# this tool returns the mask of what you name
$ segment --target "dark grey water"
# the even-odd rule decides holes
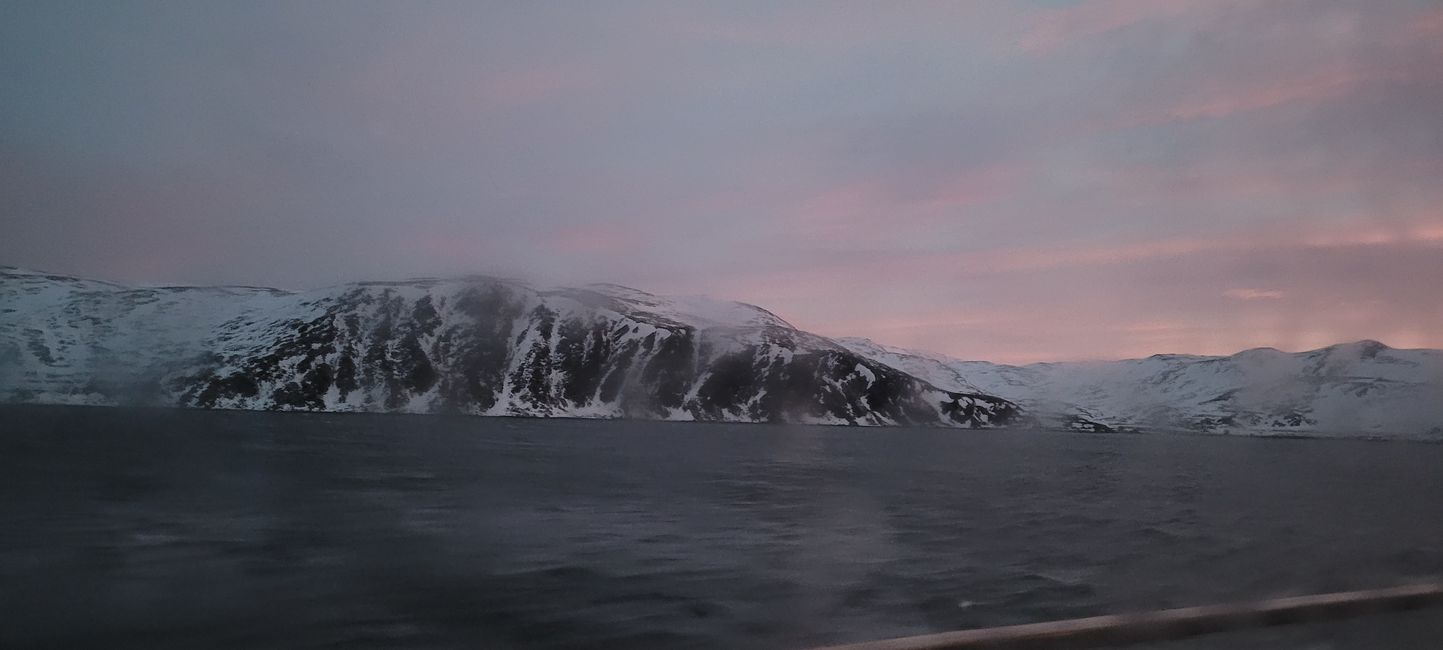
[[[0,409],[0,644],[5,647],[787,647],[1279,595],[1382,586],[1443,575],[1443,446],[1403,443],[768,426],[12,407]],[[1319,626],[1237,634],[1160,647],[1434,647],[1443,634],[1443,614],[1418,612]]]

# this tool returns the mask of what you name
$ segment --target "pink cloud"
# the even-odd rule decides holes
[[[1214,237],[1185,237],[1100,245],[1069,243],[1025,247],[897,255],[877,254],[873,255],[845,254],[815,261],[799,262],[787,267],[760,266],[750,269],[735,269],[714,284],[719,295],[743,295],[763,304],[803,303],[808,296],[825,295],[836,289],[836,282],[864,276],[869,286],[907,285],[920,279],[944,277],[955,282],[984,282],[1004,276],[1016,277],[1042,273],[1075,272],[1112,267],[1123,268],[1145,263],[1256,253],[1403,246],[1433,249],[1443,247],[1443,215],[1428,221],[1381,226],[1352,223],[1321,225],[1301,219]]]
[[[484,105],[513,108],[534,105],[563,95],[576,93],[599,87],[600,81],[597,71],[579,63],[562,65],[542,66],[518,69],[502,70],[481,80],[475,88],[474,97]]]
[[[1339,10],[1307,12],[1295,21],[1281,22],[1267,11],[1283,4],[1244,0],[1225,2],[1180,0],[1104,0],[1043,12],[1022,43],[1033,52],[1046,52],[1069,43],[1115,38],[1109,32],[1156,20],[1157,27],[1211,35],[1237,49],[1237,53],[1216,52],[1178,62],[1176,76],[1158,79],[1127,98],[1128,108],[1093,122],[1097,131],[1229,117],[1278,108],[1338,101],[1349,96],[1365,96],[1392,86],[1437,83],[1435,71],[1443,62],[1443,41],[1434,37],[1443,30],[1443,13],[1437,10],[1410,15],[1406,12]],[[1267,39],[1238,28],[1252,20],[1273,26]]]
[[[1031,271],[1090,266],[1104,266],[1193,255],[1256,250],[1273,250],[1398,245],[1432,246],[1443,242],[1443,215],[1427,221],[1386,226],[1349,223],[1321,226],[1304,219],[1222,236],[1167,239],[1104,246],[1058,246],[997,251],[968,255],[974,266],[982,266],[994,271]]]
[[[647,22],[665,32],[691,41],[702,40],[757,46],[842,50],[866,43],[915,36],[918,24],[941,26],[954,33],[957,28],[965,27],[981,12],[987,9],[982,3],[948,3],[880,4],[857,3],[844,7],[818,7],[803,4],[773,3],[758,11],[729,8],[700,15],[693,11],[678,11],[676,6],[662,5],[660,10],[651,11]]]
[[[1352,91],[1368,78],[1359,71],[1351,69],[1323,69],[1290,79],[1266,79],[1238,86],[1218,88],[1204,93],[1200,96],[1184,98],[1159,117],[1164,121],[1182,121],[1198,119],[1217,119],[1240,113],[1267,109],[1298,102],[1314,102],[1341,96]]]
[[[863,216],[871,214],[885,203],[885,192],[879,183],[871,181],[855,181],[827,188],[820,192],[804,199],[795,211],[796,218],[805,223],[821,223],[841,221],[851,217]]]
[[[1436,35],[1443,34],[1443,9],[1435,9],[1417,16],[1410,21],[1408,27],[1408,33],[1415,37],[1431,37]]]
[[[1007,198],[1025,172],[1022,166],[1007,161],[970,169],[950,175],[933,172],[940,179],[932,183],[907,182],[881,177],[854,180],[828,187],[797,202],[794,207],[784,212],[783,228],[790,234],[821,239],[833,243],[874,242],[889,235],[877,229],[878,220],[883,218],[893,232],[939,224],[956,217],[959,209]]]
[[[1218,0],[1094,0],[1067,7],[1048,10],[1040,13],[1031,27],[1024,33],[1019,42],[1023,49],[1037,53],[1047,53],[1080,39],[1094,37],[1152,20],[1169,19],[1202,11],[1216,11],[1247,3]]]
[[[1177,206],[1214,206],[1235,218],[1251,216],[1277,218],[1268,210],[1313,210],[1306,218],[1313,223],[1328,218],[1364,223],[1386,220],[1411,224],[1430,223],[1430,217],[1409,205],[1423,206],[1443,199],[1443,187],[1419,191],[1418,180],[1443,175],[1443,162],[1435,160],[1411,160],[1401,156],[1380,159],[1362,152],[1356,156],[1344,154],[1321,157],[1314,153],[1256,159],[1228,152],[1168,165],[1097,165],[1078,173],[1078,201],[1095,201],[1105,205],[1115,197],[1125,197],[1135,206],[1164,210]],[[1371,214],[1348,213],[1360,199],[1367,199]],[[1381,190],[1394,195],[1388,202],[1373,199]]]
[[[956,175],[941,184],[918,201],[928,207],[941,208],[979,204],[1003,197],[1016,188],[1017,182],[1027,171],[1021,164],[1003,163],[992,164]]]
[[[1242,300],[1275,300],[1283,298],[1286,292],[1275,290],[1249,288],[1234,288],[1223,291],[1223,295],[1227,297]]]
[[[622,75],[623,65],[602,58],[540,57],[525,60],[476,58],[470,42],[477,37],[472,26],[466,20],[428,16],[419,18],[394,25],[395,36],[384,41],[384,46],[367,52],[350,71],[351,75],[340,88],[357,107],[379,112],[379,117],[402,116],[413,117],[417,112],[450,126],[470,123],[480,115],[515,111],[561,98],[591,92]]]

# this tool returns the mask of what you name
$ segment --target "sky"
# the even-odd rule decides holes
[[[560,284],[615,282],[662,294],[703,294],[761,304],[805,330],[1003,362],[1136,357],[1162,352],[1224,354],[1262,345],[1297,351],[1367,337],[1398,347],[1443,347],[1443,1],[1156,0],[905,2],[362,2],[87,2],[10,0],[0,5],[0,263],[136,284],[247,284],[303,289],[356,280],[484,272]]]

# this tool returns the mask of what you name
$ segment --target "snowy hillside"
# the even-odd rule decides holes
[[[133,288],[6,267],[0,269],[0,401],[100,404],[172,404],[211,408],[356,411],[451,412],[490,415],[607,417],[983,427],[1026,422],[1013,403],[971,391],[945,391],[887,365],[856,354],[830,340],[797,330],[770,312],[750,305],[697,298],[666,298],[613,284],[543,290],[515,281],[484,277],[361,283],[297,293],[250,287]]]
[[[1301,353],[1287,353],[1272,349],[1256,349],[1225,357],[1166,355],[1112,362],[1043,363],[1019,367],[956,359],[880,346],[864,339],[838,339],[852,351],[897,368],[929,368],[923,375],[940,388],[973,390],[1014,400],[1043,420],[1077,418],[1114,428],[1152,430],[1181,430],[1218,433],[1317,433],[1347,435],[1419,435],[1443,437],[1443,350],[1395,350],[1375,341],[1348,343]]]
[[[612,284],[546,289],[492,277],[361,283],[303,292],[247,287],[176,287],[138,288],[0,266],[0,401],[93,404],[175,404],[199,407],[295,410],[451,412],[491,415],[661,418],[665,419],[982,426],[1028,424],[1087,431],[1121,429],[1251,433],[1303,432],[1354,435],[1443,435],[1443,350],[1398,350],[1367,340],[1296,354],[1261,348],[1226,357],[1163,355],[1127,361],[999,365],[886,346],[858,338],[829,339],[801,331],[761,307],[698,297],[668,298]]]

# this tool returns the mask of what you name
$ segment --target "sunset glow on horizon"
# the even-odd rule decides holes
[[[662,294],[704,294],[758,304],[807,331],[1000,362],[1142,357],[1157,353],[1227,354],[1262,345],[1297,351],[1370,337],[1396,347],[1443,347],[1443,7],[1432,1],[1154,0],[939,3],[519,3],[487,6],[433,2],[187,3],[17,3],[0,19],[0,159],[1,263],[130,283],[240,284],[306,288],[346,281],[471,273],[523,276],[554,283],[614,282]]]

